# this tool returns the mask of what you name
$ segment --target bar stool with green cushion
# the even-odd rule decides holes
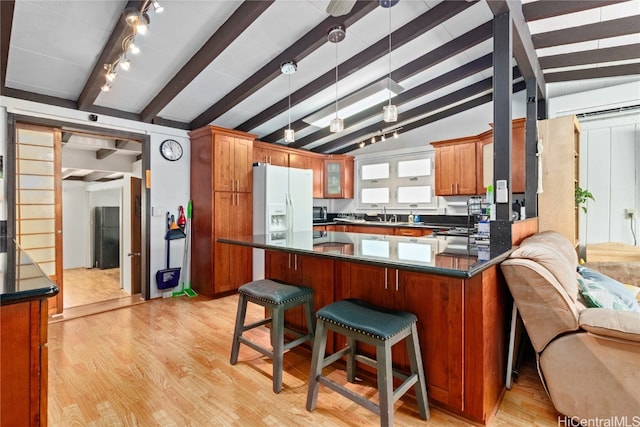
[[[240,344],[244,344],[272,359],[273,367],[273,391],[278,394],[282,388],[283,356],[284,352],[306,341],[313,341],[314,332],[313,311],[313,292],[310,288],[290,285],[267,279],[246,283],[239,288],[239,297],[237,313],[233,338],[230,362],[233,366],[237,362]],[[307,327],[307,334],[302,334],[284,327],[284,316],[285,310],[304,304]],[[242,336],[244,332],[269,323],[271,323],[270,338],[272,349],[265,348]],[[248,325],[244,325],[248,301],[269,309],[270,317],[264,319]],[[284,344],[284,336],[285,330],[297,337],[292,341]]]
[[[317,321],[312,357],[310,379],[307,398],[307,410],[312,411],[316,408],[319,384],[324,385],[380,416],[381,426],[393,426],[393,404],[414,385],[420,417],[425,420],[429,418],[426,385],[416,325],[417,319],[415,315],[403,311],[382,309],[360,300],[346,299],[325,306],[316,313]],[[355,382],[355,362],[360,362],[377,369],[379,404],[375,403],[322,375],[322,369],[347,355],[347,381]],[[411,372],[408,376],[392,369],[391,346],[406,338]],[[331,355],[325,357],[327,334],[329,329],[347,337],[346,347]],[[357,353],[357,341],[376,346],[376,360]],[[405,381],[394,390],[393,383],[394,376]]]

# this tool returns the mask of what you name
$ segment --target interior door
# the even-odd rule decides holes
[[[129,254],[131,261],[131,286],[132,294],[136,294],[141,293],[141,253],[142,211],[142,180],[133,176],[130,181],[130,211],[131,215],[130,220],[131,226],[130,245],[131,251]]]
[[[15,181],[16,201],[16,241],[57,285],[60,291],[57,295],[49,299],[49,314],[55,314],[63,312],[63,282],[62,239],[61,144],[61,133],[60,129],[16,123],[15,147],[16,175]]]

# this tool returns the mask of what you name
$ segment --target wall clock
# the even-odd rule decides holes
[[[162,142],[160,146],[160,153],[166,160],[173,161],[179,160],[183,154],[183,149],[180,143],[172,139],[167,139]]]

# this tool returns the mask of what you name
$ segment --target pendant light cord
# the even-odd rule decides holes
[[[336,57],[336,68],[335,72],[336,76],[336,96],[335,100],[336,116],[336,120],[338,117],[338,42],[335,43]]]
[[[291,116],[290,112],[291,108],[291,74],[289,74],[288,77],[288,129],[291,129]]]
[[[392,67],[391,64],[391,53],[392,49],[391,34],[391,6],[387,9],[389,9],[389,34],[388,38],[389,44],[389,52],[388,56],[389,62],[389,83],[388,83],[390,86],[391,74]],[[389,87],[388,86],[389,106],[391,106],[391,92]]]

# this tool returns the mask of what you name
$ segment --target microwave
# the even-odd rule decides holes
[[[319,207],[314,206],[313,209],[313,222],[326,222],[327,220],[327,207],[325,206],[317,206]]]

